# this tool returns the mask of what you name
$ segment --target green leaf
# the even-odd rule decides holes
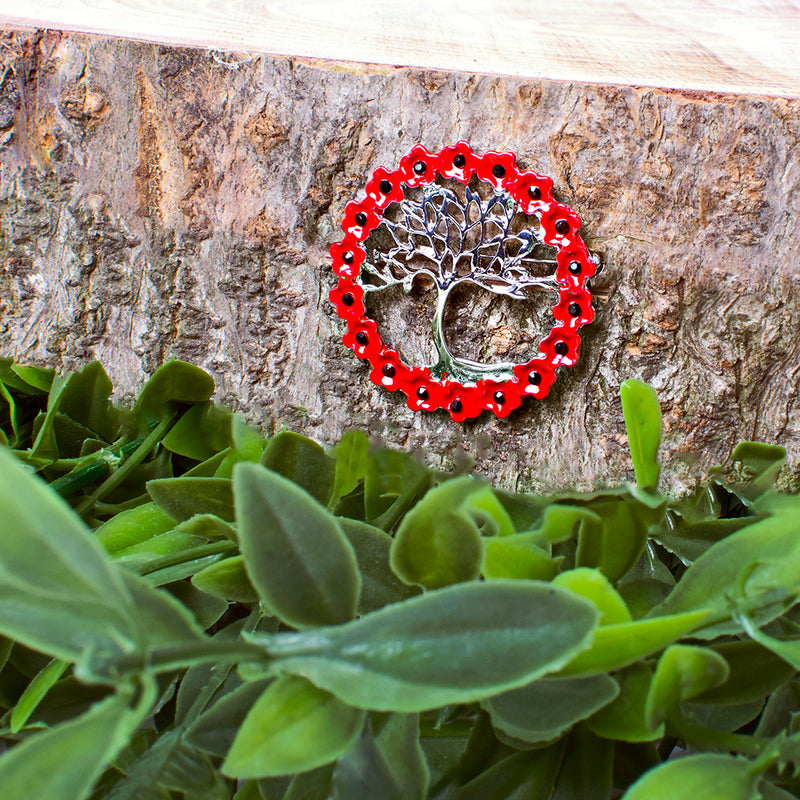
[[[695,800],[758,800],[759,795],[756,787],[760,777],[759,773],[748,760],[720,754],[688,755],[676,760],[671,760],[648,772],[629,789],[622,800],[675,800],[678,796]]]
[[[174,453],[202,462],[232,445],[231,430],[232,413],[228,410],[208,401],[193,406],[185,412],[162,440],[163,446]]]
[[[253,637],[278,661],[276,669],[302,674],[351,705],[378,710],[419,711],[452,703],[469,702],[521,686],[550,671],[557,670],[589,645],[598,614],[590,603],[566,591],[543,583],[524,581],[494,581],[461,584],[432,592],[377,611],[345,625],[323,631]]]
[[[620,691],[615,680],[607,675],[602,674],[583,678],[542,678],[522,687],[492,697],[481,703],[491,716],[493,725],[512,737],[531,743],[547,742],[560,736],[576,723],[588,717],[611,702]]]
[[[420,585],[429,590],[460,582],[473,580],[479,577],[483,553],[483,541],[472,503],[472,496],[491,491],[484,485],[471,477],[459,477],[446,482],[432,489],[403,518],[391,547],[391,567],[405,583]]]
[[[237,535],[234,527],[220,518],[212,514],[198,514],[180,523],[175,527],[176,531],[187,533],[213,541],[219,541],[224,540],[237,541]]]
[[[74,421],[96,433],[106,442],[110,442],[114,439],[117,430],[120,412],[108,401],[114,386],[102,365],[96,361],[88,363],[78,372],[69,376],[60,401],[60,410]]]
[[[419,744],[419,724],[417,715],[393,714],[384,719],[379,719],[380,715],[373,715],[374,734],[366,730],[336,762],[331,783],[331,800],[360,800],[367,797],[385,800],[423,800],[426,794],[429,777],[428,767]]]
[[[516,579],[551,580],[557,575],[563,556],[554,558],[538,544],[540,540],[538,532],[499,537],[492,537],[484,540],[484,558],[481,570],[483,576],[489,579],[509,578]]]
[[[193,477],[182,476],[178,478],[166,478],[148,481],[147,490],[154,502],[175,522],[183,522],[198,514],[212,514],[228,522],[235,521],[232,483],[230,479]]]
[[[631,616],[624,601],[608,580],[599,570],[579,567],[560,574],[553,580],[553,584],[560,586],[588,599],[597,607],[600,613],[600,625],[620,624],[630,622]]]
[[[55,460],[59,455],[59,449],[54,427],[55,420],[60,404],[63,393],[68,381],[67,377],[56,375],[53,379],[48,396],[47,411],[44,416],[40,415],[34,423],[34,440],[31,450],[31,456],[36,457]]]
[[[734,463],[738,463],[742,477],[752,482],[748,489],[748,498],[755,498],[772,487],[777,479],[778,475],[786,460],[786,450],[783,446],[772,445],[756,442],[745,441],[738,444],[734,449],[731,455],[731,459]]]
[[[306,492],[285,478],[259,465],[243,462],[234,468],[235,499],[241,550],[251,581],[261,597],[275,614],[295,628],[340,624],[354,617],[361,585],[355,553],[336,519]]]
[[[214,596],[231,602],[252,603],[258,601],[258,595],[249,579],[242,556],[234,556],[212,564],[193,575],[192,584],[202,591]]]
[[[661,434],[661,409],[655,392],[649,385],[634,379],[628,379],[621,384],[620,390],[623,412],[637,484],[642,487],[655,487],[658,481],[659,473],[658,451]]]
[[[362,585],[356,612],[361,615],[420,594],[418,587],[408,585],[399,580],[390,567],[390,550],[393,539],[380,529],[362,522],[345,518],[339,518],[339,523],[354,550],[362,580]]]
[[[114,554],[136,544],[168,531],[174,528],[174,521],[154,503],[146,503],[134,508],[122,511],[113,516],[95,531],[95,536],[110,554]]]
[[[620,688],[618,697],[591,717],[586,725],[598,736],[612,740],[631,742],[644,742],[653,741],[662,737],[664,732],[664,725],[660,724],[653,728],[648,725],[644,714],[653,674],[651,668],[643,663],[635,663],[617,672],[616,679]]]
[[[62,675],[68,666],[67,662],[57,659],[53,659],[37,674],[27,687],[12,710],[9,726],[12,733],[16,733],[24,727],[28,719],[45,696]]]
[[[275,436],[270,439],[260,459],[262,465],[291,481],[307,492],[323,505],[327,505],[331,499],[335,478],[335,460],[325,452],[320,445],[308,438],[299,434],[286,431]]]
[[[706,552],[711,546],[741,529],[750,525],[755,521],[751,518],[742,518],[706,520],[693,524],[684,524],[675,526],[667,532],[656,532],[652,534],[653,538],[666,549],[679,557],[684,564],[690,565]]]
[[[4,371],[3,380],[7,384],[31,393],[31,388],[45,394],[50,391],[55,375],[55,370],[51,368],[44,368],[36,366],[27,366],[6,362],[10,368],[10,373]],[[22,384],[13,381],[12,374],[22,381]]]
[[[781,658],[755,641],[742,640],[711,645],[712,649],[727,662],[730,672],[728,679],[717,687],[708,689],[694,698],[694,703],[724,704],[736,705],[761,700],[770,694],[792,677],[795,670]]]
[[[591,509],[600,519],[599,523],[586,519],[580,527],[576,557],[576,565],[597,568],[611,581],[619,580],[636,564],[646,544],[648,527],[654,516],[652,509],[638,503],[613,498],[606,501],[593,503]]]
[[[247,682],[230,691],[215,702],[203,713],[198,718],[188,730],[186,737],[190,744],[214,756],[225,757],[230,749],[247,715],[272,681],[272,678],[263,680]]]
[[[540,523],[540,527],[534,531],[537,540],[541,546],[563,542],[576,536],[582,523],[601,522],[600,517],[591,510],[584,507],[555,503],[545,507]]]
[[[724,658],[709,648],[677,644],[668,647],[660,657],[648,694],[645,711],[645,723],[651,728],[668,719],[680,703],[724,682],[729,676],[729,667]]]
[[[783,639],[778,639],[764,633],[745,615],[738,615],[738,620],[747,634],[756,642],[777,655],[796,670],[800,670],[800,637],[795,637]]]
[[[90,646],[109,653],[117,653],[133,640],[130,598],[118,574],[88,530],[68,505],[36,477],[29,475],[9,453],[0,450],[0,545],[0,631],[30,647],[68,661],[76,661],[84,648]]]
[[[564,675],[582,675],[606,672],[626,666],[643,657],[658,651],[689,633],[701,627],[708,617],[708,612],[701,610],[667,617],[639,620],[626,623],[602,626],[597,629],[591,647],[578,655],[560,672]]]
[[[705,608],[723,620],[731,615],[734,599],[741,610],[750,609],[759,623],[763,624],[782,613],[800,590],[800,529],[792,519],[777,516],[753,523],[712,546],[688,568],[667,598],[650,612],[651,617]],[[734,633],[740,630],[740,623],[723,621],[706,628],[700,635],[711,638],[724,633]]]
[[[170,402],[189,403],[201,403],[209,400],[214,390],[214,382],[212,377],[200,368],[179,360],[173,360],[158,368],[142,389],[137,400],[134,413],[146,419],[159,419],[164,406]]]
[[[584,724],[575,727],[568,738],[555,787],[550,800],[606,800],[611,795],[614,742],[595,736]]]
[[[429,487],[432,481],[431,471],[409,454],[382,448],[378,448],[370,456],[364,479],[364,503],[367,522],[388,531],[394,527],[406,511]]]
[[[333,508],[341,498],[351,493],[364,478],[369,461],[369,441],[367,436],[363,431],[354,431],[345,432],[334,451],[335,461],[335,479],[330,504]]]
[[[271,683],[255,703],[245,719],[222,766],[224,774],[237,778],[281,775],[310,770],[332,761],[348,748],[358,735],[363,723],[365,712],[348,706],[328,692],[317,687],[301,676],[286,675]]]
[[[443,800],[550,800],[564,751],[564,742],[562,741],[548,747],[530,751],[516,752],[498,761],[472,779],[460,786],[451,785],[439,796]]]
[[[107,698],[82,716],[53,728],[31,736],[0,757],[0,783],[4,800],[30,800],[34,798],[66,800],[82,800],[88,797],[93,784],[108,763],[125,744],[139,721],[135,714],[127,709],[129,697],[124,692]]]

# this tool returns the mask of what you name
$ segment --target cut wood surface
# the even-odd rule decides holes
[[[443,70],[503,74],[546,79],[788,96],[800,95],[800,4],[794,0],[771,2],[755,0],[570,0],[561,4],[547,0],[424,0],[226,0],[25,0],[19,3],[1,0],[0,25],[18,25],[112,35],[168,44]]]
[[[595,486],[632,477],[618,393],[624,378],[639,377],[655,386],[665,415],[665,486],[684,488],[710,463],[722,461],[741,438],[786,444],[795,463],[800,453],[800,225],[800,101],[448,73],[410,68],[368,68],[262,55],[225,61],[218,53],[70,34],[19,32],[3,37],[0,59],[0,354],[71,369],[97,357],[106,364],[121,393],[131,395],[162,362],[174,356],[205,366],[217,379],[218,397],[277,430],[289,427],[332,445],[349,427],[365,428],[388,443],[424,450],[446,467],[471,457],[480,471],[507,487]],[[344,207],[381,163],[393,168],[417,141],[435,150],[464,138],[478,151],[512,150],[522,166],[553,177],[558,198],[583,216],[582,234],[606,268],[593,282],[597,317],[584,333],[579,365],[562,372],[546,401],[528,401],[506,421],[485,414],[475,422],[455,425],[446,413],[411,412],[402,398],[370,384],[368,367],[342,345],[343,326],[326,297],[334,282],[327,248],[340,238]],[[548,309],[476,290],[451,298],[445,328],[463,356],[502,361],[524,359],[553,323]],[[430,318],[433,293],[421,290],[385,296],[371,308],[387,338],[418,363],[431,359]]]

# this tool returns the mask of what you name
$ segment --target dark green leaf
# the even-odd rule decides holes
[[[35,366],[27,366],[16,364],[4,359],[9,368],[9,372],[3,371],[3,379],[6,384],[30,393],[31,388],[43,393],[49,393],[55,376],[55,369]],[[17,376],[23,382],[13,381],[13,376]]]
[[[229,750],[246,716],[273,679],[247,682],[222,697],[205,711],[190,728],[186,737],[188,742],[203,751],[219,757],[225,757]],[[290,722],[291,717],[287,715],[286,722]]]
[[[629,742],[642,742],[653,741],[662,737],[664,732],[663,724],[650,728],[645,720],[645,707],[652,679],[652,671],[645,663],[635,663],[615,674],[621,691],[618,697],[591,717],[586,725],[598,736],[608,739]]]
[[[418,715],[393,714],[380,721],[374,734],[366,730],[336,762],[331,785],[331,800],[361,800],[368,797],[378,797],[382,800],[423,800],[427,789],[429,774],[418,739]]]
[[[245,462],[237,465],[234,471],[235,498],[241,550],[251,581],[261,597],[275,614],[294,627],[310,627],[343,623],[354,616],[361,585],[355,554],[336,519],[306,492],[285,478],[259,465]]]
[[[612,782],[614,742],[596,736],[584,725],[578,725],[571,733],[567,741],[561,766],[551,800],[607,800],[611,792]]]
[[[667,762],[647,773],[631,787],[625,795],[623,800],[675,800],[678,796],[698,800],[758,800],[757,786],[760,776],[747,759],[717,754],[701,754],[688,756]]]
[[[185,412],[162,440],[162,445],[172,452],[202,462],[228,447],[232,444],[231,433],[232,412],[208,401],[193,406]]]
[[[531,743],[547,742],[561,735],[572,726],[610,703],[620,691],[617,684],[609,675],[602,674],[584,678],[558,679],[542,678],[527,685],[492,697],[482,703],[491,716],[493,725],[512,737]]]
[[[783,612],[790,600],[800,588],[800,529],[792,519],[776,516],[756,522],[731,535],[714,545],[691,565],[665,601],[651,611],[650,616],[681,613],[688,610],[707,609],[723,620],[732,613],[732,598],[736,597],[741,610],[752,609],[754,619],[763,624]],[[701,635],[710,638],[725,633],[734,633],[740,630],[739,622],[723,622],[705,628]]]
[[[461,584],[425,594],[372,613],[350,623],[324,631],[255,638],[279,661],[278,669],[302,674],[354,706],[380,710],[419,711],[452,703],[469,702],[524,685],[547,672],[557,670],[590,644],[598,613],[591,604],[569,592],[543,583],[524,581],[493,581]]]
[[[216,623],[228,608],[228,603],[201,591],[187,581],[181,580],[170,584],[165,587],[169,592],[175,598],[191,613],[199,628],[206,630]]]
[[[126,743],[139,721],[127,708],[129,697],[125,694],[119,694],[102,701],[82,716],[51,729],[31,736],[0,757],[0,783],[4,800],[29,800],[36,799],[81,800],[89,795],[92,785],[105,766]]]
[[[336,462],[320,445],[304,436],[289,431],[278,434],[270,439],[260,459],[262,465],[288,479],[303,489],[323,505],[328,505],[334,486]]]
[[[147,491],[159,507],[175,522],[183,522],[198,514],[211,514],[231,523],[235,518],[233,503],[233,490],[231,480],[223,478],[182,477],[168,478],[149,481],[147,485]]]
[[[392,529],[403,515],[432,483],[432,473],[411,454],[380,448],[370,455],[369,461],[364,480],[364,503],[367,522],[388,531]]]
[[[703,521],[693,524],[678,525],[668,532],[657,532],[652,534],[654,539],[666,549],[679,557],[687,566],[695,561],[709,549],[712,545],[743,528],[753,523],[754,519],[745,517],[736,519],[720,519]]]
[[[316,769],[296,775],[292,780],[282,800],[330,800],[330,788],[334,766],[334,763],[330,763]]]
[[[392,570],[390,564],[390,550],[393,538],[380,529],[362,522],[345,518],[339,518],[339,522],[355,552],[362,583],[357,609],[359,615],[380,609],[387,605],[404,600],[419,594],[420,590],[400,581]]]
[[[655,392],[649,385],[634,379],[628,379],[621,384],[620,393],[628,438],[637,484],[643,487],[655,487],[658,481],[659,473],[658,451],[661,434],[661,409]]]
[[[754,641],[743,640],[712,645],[712,649],[726,660],[730,670],[729,677],[723,684],[705,691],[694,698],[694,703],[728,704],[735,705],[763,699],[792,677],[794,669],[781,658]]]
[[[252,707],[238,732],[222,767],[225,774],[234,777],[260,777],[290,774],[310,770],[328,763],[345,751],[358,735],[363,723],[365,712],[348,706],[328,692],[317,687],[301,676],[286,675],[271,683]]]
[[[471,477],[459,477],[446,482],[432,489],[403,518],[391,547],[391,567],[404,582],[432,589],[478,578],[483,556],[483,541],[471,501],[473,497],[492,490]]]

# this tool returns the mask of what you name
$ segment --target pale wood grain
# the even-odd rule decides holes
[[[394,0],[119,0],[27,0],[23,3],[0,0],[0,26],[35,26],[214,49],[328,59],[581,82],[593,82],[793,97],[800,96],[800,3],[735,0],[629,0],[573,0],[568,4],[544,0],[440,0],[436,3]]]

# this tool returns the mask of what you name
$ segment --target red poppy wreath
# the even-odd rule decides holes
[[[379,166],[366,185],[366,198],[348,203],[343,222],[344,238],[329,248],[339,283],[329,294],[339,316],[348,324],[343,343],[371,365],[370,380],[391,391],[402,390],[412,410],[447,409],[455,422],[478,416],[484,409],[504,418],[528,396],[543,398],[552,386],[557,368],[577,363],[581,327],[593,320],[592,297],[587,283],[598,267],[579,235],[580,219],[570,208],[552,199],[552,179],[517,167],[514,153],[474,153],[465,141],[433,154],[416,144],[394,172]],[[539,345],[539,354],[524,363],[485,364],[454,356],[448,348],[442,325],[443,310],[450,290],[466,281],[496,293],[524,300],[529,289],[549,290],[554,294],[553,327]],[[366,293],[401,284],[407,291],[420,273],[433,280],[438,292],[432,333],[439,360],[431,366],[409,366],[381,339],[376,322],[365,313]],[[370,233],[382,228],[381,246],[369,247]],[[543,245],[557,250],[554,260],[537,257]]]

